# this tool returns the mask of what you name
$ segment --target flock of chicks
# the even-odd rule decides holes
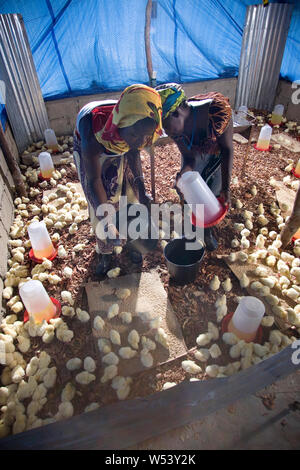
[[[59,244],[62,231],[66,229],[72,235],[79,229],[78,225],[84,218],[81,211],[87,207],[86,201],[71,182],[60,184],[59,180],[67,174],[65,169],[55,170],[50,181],[39,182],[39,168],[22,166],[29,196],[15,199],[15,217],[10,230],[8,269],[4,283],[3,298],[6,302],[7,313],[1,324],[0,342],[4,344],[6,362],[1,374],[0,399],[0,437],[41,426],[48,423],[71,417],[75,411],[72,402],[76,395],[76,387],[71,381],[66,384],[61,394],[61,401],[54,416],[42,420],[38,415],[46,403],[48,391],[55,386],[57,375],[56,367],[51,366],[51,357],[43,350],[38,357],[33,354],[28,364],[22,355],[31,352],[31,338],[40,337],[45,346],[55,339],[68,344],[74,339],[74,333],[63,318],[75,318],[84,324],[90,321],[90,313],[74,306],[75,302],[70,291],[62,291],[60,295],[62,300],[62,316],[37,325],[31,320],[25,323],[17,318],[25,309],[16,291],[22,284],[30,279],[37,279],[44,284],[59,285],[63,278],[70,279],[73,273],[72,267],[67,266],[63,269],[61,277],[53,272],[53,262],[47,259],[30,269],[30,264],[25,262],[25,253],[31,249],[30,239],[26,241],[28,224],[35,220],[43,220],[52,233],[51,238],[54,243]],[[278,233],[267,228],[269,222],[264,213],[264,208],[261,203],[257,209],[257,222],[261,227],[256,239],[254,251],[250,252],[250,242],[248,238],[253,228],[253,213],[247,210],[243,212],[243,222],[234,224],[234,228],[241,238],[232,240],[232,247],[240,250],[229,255],[228,261],[259,264],[254,273],[260,280],[251,281],[245,274],[240,280],[241,287],[245,288],[249,286],[269,303],[275,316],[282,318],[300,331],[300,242],[295,242],[293,255],[280,250],[281,244]],[[289,337],[277,330],[270,331],[269,341],[262,345],[240,341],[233,333],[223,333],[222,342],[229,347],[229,355],[234,360],[225,366],[213,364],[207,365],[207,361],[218,358],[222,353],[216,341],[221,337],[218,326],[209,321],[207,332],[199,335],[196,340],[198,348],[194,355],[199,364],[191,360],[181,361],[184,371],[192,375],[202,373],[202,364],[206,364],[205,372],[208,377],[222,377],[230,375],[268,358],[292,342],[295,337]],[[98,338],[98,344],[104,368],[101,383],[110,382],[120,400],[125,399],[130,391],[131,378],[118,375],[119,359],[127,360],[139,356],[142,365],[147,368],[153,365],[152,351],[156,348],[155,341],[168,349],[167,335],[159,326],[157,319],[150,317],[141,319],[148,322],[150,330],[155,329],[154,341],[132,329],[127,336],[128,345],[122,345],[118,331],[111,328],[108,338]],[[77,357],[69,359],[66,364],[67,370],[76,372],[75,381],[82,386],[94,382],[97,365],[92,357],[87,356],[83,360]],[[216,275],[210,283],[211,290],[218,291],[221,285],[225,293],[215,301],[216,318],[218,325],[227,313],[226,294],[232,290],[232,283],[229,276],[222,284]],[[111,305],[107,313],[107,322],[116,316],[124,324],[131,325],[132,313],[120,311],[118,303]],[[72,171],[76,171],[74,163],[70,162],[72,137],[60,138],[62,152]],[[284,219],[277,204],[273,203],[270,209],[276,220],[279,230],[284,226]],[[98,332],[103,331],[106,320],[99,316],[95,316],[92,327]],[[46,188],[57,189],[48,196],[42,196],[40,205],[30,202]],[[296,303],[294,308],[281,306],[282,295]],[[269,328],[274,324],[274,316],[263,317],[262,325]],[[57,256],[62,259],[67,258],[67,249],[60,243]],[[121,269],[117,267],[106,273],[111,279],[119,276]],[[80,243],[71,248],[75,253],[83,250],[87,243]],[[121,301],[131,293],[123,289],[116,294]],[[41,142],[27,151],[46,150]],[[99,403],[91,403],[83,411],[89,411],[99,407]],[[296,190],[295,183],[289,176],[284,182]],[[274,275],[269,275],[261,263],[274,270]],[[162,386],[166,389],[177,384],[168,382]],[[238,199],[235,204],[239,211],[243,205]],[[112,346],[119,347],[118,354],[112,352]],[[251,194],[256,195],[257,189],[253,186]],[[278,295],[273,293],[277,289]]]
[[[6,303],[6,314],[0,326],[0,341],[5,350],[5,365],[1,373],[0,400],[0,437],[17,433],[72,416],[74,412],[72,402],[76,393],[76,387],[71,382],[67,383],[61,394],[61,402],[55,415],[45,419],[38,418],[38,414],[47,402],[47,391],[55,386],[57,375],[56,367],[49,367],[52,358],[44,351],[38,357],[34,355],[27,363],[22,354],[30,354],[32,343],[31,338],[40,337],[45,347],[55,339],[64,343],[71,343],[74,338],[74,332],[63,318],[75,318],[84,324],[90,321],[89,312],[74,306],[75,302],[70,291],[64,290],[60,292],[62,307],[62,316],[37,325],[31,317],[28,322],[20,321],[18,315],[24,313],[24,306],[18,294],[21,285],[31,279],[38,280],[44,284],[47,290],[47,283],[58,287],[64,279],[71,279],[74,270],[68,266],[64,267],[60,276],[53,271],[55,260],[51,261],[45,258],[41,264],[37,264],[31,269],[28,254],[31,244],[27,234],[28,225],[34,221],[43,220],[51,233],[52,242],[59,245],[57,257],[64,260],[68,255],[66,248],[60,243],[61,233],[67,228],[69,234],[73,235],[79,229],[78,224],[85,218],[81,211],[87,207],[86,199],[76,190],[74,183],[59,184],[59,180],[67,174],[65,169],[55,170],[49,182],[45,181],[39,182],[39,168],[20,166],[25,171],[23,178],[28,190],[29,197],[18,197],[14,200],[15,216],[10,231],[8,267],[4,282],[3,298]],[[148,322],[150,330],[155,331],[155,341],[145,336],[140,336],[136,330],[131,330],[128,335],[128,346],[119,347],[119,357],[111,349],[112,345],[121,346],[119,333],[111,328],[109,338],[100,338],[97,345],[103,356],[102,361],[104,368],[101,383],[111,381],[111,385],[120,400],[125,399],[130,391],[131,378],[118,375],[119,358],[127,360],[139,354],[142,365],[149,368],[153,365],[152,351],[156,348],[156,342],[168,349],[167,335],[158,323],[158,319],[146,318],[141,314],[142,320]],[[75,382],[81,385],[87,385],[96,379],[94,373],[98,365],[92,357],[87,356],[84,360],[74,357],[67,361],[66,368],[70,371],[76,371]],[[107,321],[117,315],[123,323],[129,325],[133,315],[129,312],[119,312],[119,304],[113,304],[108,312]],[[65,151],[72,142],[72,137],[61,139],[63,155],[66,159],[70,156],[70,152]],[[99,332],[104,328],[105,321],[98,315],[93,322],[94,329]],[[117,278],[120,273],[120,267],[115,267],[106,274],[110,278]],[[41,142],[28,149],[24,154],[37,150],[46,151]],[[86,243],[77,244],[71,248],[75,254],[85,249]],[[118,299],[121,300],[130,294],[130,290],[118,291]],[[99,403],[92,403],[84,409],[89,411],[98,407]],[[31,200],[41,195],[41,204],[33,204]],[[48,188],[55,190],[47,196],[43,195],[43,191]],[[76,171],[74,163],[66,160],[72,171]],[[120,252],[123,248],[115,247]],[[33,157],[36,163],[38,157]],[[140,344],[141,350],[137,351]]]
[[[123,324],[130,325],[134,317],[131,312],[120,311],[120,302],[111,304],[107,312],[107,322],[98,314],[94,319],[93,326],[95,330],[101,334],[104,330],[106,324],[109,330],[109,338],[103,337],[98,338],[98,347],[102,355],[102,361],[105,366],[103,375],[101,379],[101,383],[105,383],[112,380],[112,388],[116,390],[117,395],[119,399],[126,399],[130,391],[130,384],[133,380],[129,377],[123,377],[118,375],[118,369],[120,358],[126,360],[139,357],[141,364],[146,368],[152,367],[154,363],[154,359],[152,353],[157,347],[157,343],[161,345],[167,350],[169,350],[168,339],[166,332],[160,326],[160,319],[152,316],[150,312],[138,312],[136,316],[145,324],[154,337],[152,339],[145,335],[140,335],[136,329],[131,329],[127,335],[127,339],[128,345],[122,345],[121,337],[119,332],[114,328],[110,328],[111,319],[120,319]],[[116,290],[116,296],[119,301],[127,299],[131,294],[130,289],[122,288]],[[111,350],[114,346],[116,353]]]
[[[257,206],[256,214],[248,210],[244,209],[242,213],[243,220],[239,223],[234,223],[233,227],[237,235],[231,242],[231,247],[238,250],[225,256],[230,263],[252,266],[251,275],[242,274],[239,281],[242,288],[250,288],[254,295],[260,296],[271,308],[272,315],[265,315],[262,320],[261,325],[266,328],[271,328],[278,317],[288,326],[290,335],[286,335],[278,329],[272,329],[268,336],[268,340],[263,344],[241,340],[232,333],[225,332],[220,339],[220,332],[218,326],[208,321],[208,331],[199,335],[196,339],[197,349],[194,353],[194,357],[201,365],[192,360],[182,361],[182,367],[187,373],[193,375],[205,373],[208,377],[226,377],[260,362],[277,353],[298,339],[290,333],[300,334],[300,240],[295,241],[293,247],[293,255],[281,249],[280,232],[283,228],[287,219],[281,215],[281,210],[274,200],[269,208],[270,212],[276,219],[278,231],[268,229],[269,220],[266,216],[264,207],[262,203]],[[217,324],[220,324],[228,312],[226,294],[232,290],[232,283],[229,276],[222,282],[215,274],[209,284],[209,288],[213,291],[217,291],[222,287],[225,293],[217,299],[215,303]],[[222,352],[219,346],[215,341],[222,339],[223,345],[229,346],[228,354],[234,360],[225,366],[214,364],[207,365],[206,363],[221,356]],[[252,247],[249,238],[250,234],[254,232],[254,218],[260,228]],[[290,177],[284,179],[285,184],[297,190],[299,182],[293,181]],[[244,205],[238,198],[235,202],[235,208],[241,211]],[[257,196],[257,188],[253,185],[251,192],[253,196]],[[169,382],[162,388],[167,389],[177,384]],[[276,181],[272,177],[269,184],[276,186]],[[291,171],[290,164],[284,171]],[[241,297],[236,297],[235,301],[240,302]],[[206,365],[202,371],[202,364]],[[200,380],[194,378],[190,380]]]
[[[1,373],[0,400],[0,437],[19,432],[72,416],[74,411],[71,401],[75,397],[76,389],[71,383],[67,384],[61,394],[61,402],[55,415],[41,420],[37,415],[46,403],[48,390],[55,386],[57,375],[56,367],[49,367],[52,358],[43,350],[38,357],[33,355],[27,364],[23,354],[30,354],[32,342],[31,338],[40,337],[45,346],[53,341],[55,337],[61,342],[70,343],[74,337],[74,332],[69,327],[64,317],[70,318],[76,315],[76,319],[83,323],[90,321],[89,313],[79,308],[74,309],[74,299],[69,291],[60,292],[62,303],[62,317],[36,324],[31,318],[26,323],[17,316],[25,310],[18,293],[18,288],[30,279],[42,281],[47,291],[47,283],[55,286],[60,284],[64,278],[71,279],[73,271],[68,265],[62,270],[62,277],[52,272],[55,262],[44,258],[42,264],[37,264],[31,269],[28,254],[31,244],[27,234],[27,226],[34,221],[44,220],[46,226],[54,232],[51,237],[53,243],[59,243],[62,230],[66,227],[71,235],[78,231],[78,225],[84,218],[81,211],[87,207],[86,199],[76,190],[76,186],[70,182],[65,185],[59,184],[59,180],[66,175],[67,169],[55,170],[50,181],[39,182],[39,169],[20,165],[24,172],[23,178],[28,190],[28,197],[18,197],[14,200],[15,216],[10,231],[8,265],[2,296],[6,304],[6,314],[0,326],[0,343],[4,350],[4,366]],[[77,171],[74,163],[70,162],[70,152],[66,151],[72,144],[72,137],[59,138],[63,155],[61,163],[69,163],[71,171]],[[84,363],[84,370],[77,378],[77,383],[86,383],[86,375],[90,373],[92,358],[85,358]],[[48,196],[43,196],[40,204],[33,204],[32,199],[40,196],[45,188],[53,188],[57,190]],[[35,150],[46,151],[41,141],[25,151],[25,155]],[[67,249],[60,243],[57,257],[63,259],[67,256]],[[87,243],[80,243],[71,248],[75,253],[83,250]],[[85,410],[93,409],[95,405],[91,404]]]

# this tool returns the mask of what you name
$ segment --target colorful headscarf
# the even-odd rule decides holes
[[[174,112],[181,103],[186,100],[186,96],[180,84],[172,83],[168,83],[163,85],[158,86],[155,88],[161,96],[162,105],[162,109],[163,119],[166,119],[170,113]]]
[[[155,120],[157,126],[153,135],[146,139],[145,148],[155,142],[162,133],[162,112],[161,99],[159,93],[152,88],[141,84],[136,84],[128,87],[122,92],[118,102],[114,107],[103,129],[95,133],[96,140],[103,145],[107,150],[117,154],[121,154],[129,151],[129,145],[119,136],[118,129],[131,126],[140,120],[149,117]]]

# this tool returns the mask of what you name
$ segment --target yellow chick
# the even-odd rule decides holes
[[[152,367],[153,363],[153,358],[150,352],[146,349],[142,349],[140,354],[140,358],[141,362],[144,366],[144,367],[148,368]]]
[[[138,351],[134,350],[130,347],[121,347],[119,350],[119,355],[124,359],[130,359],[136,356],[137,352]]]
[[[197,374],[202,372],[202,370],[194,361],[188,360],[184,360],[186,361],[182,361],[181,365],[185,372],[189,373],[190,374]]]
[[[104,368],[104,374],[101,379],[101,383],[105,383],[114,378],[118,373],[118,369],[116,365],[110,365]]]
[[[220,285],[221,284],[219,279],[217,275],[214,275],[213,279],[212,280],[209,285],[210,289],[214,291],[217,291],[219,289]]]
[[[110,341],[114,344],[119,345],[121,344],[121,340],[120,335],[117,330],[111,329],[109,335],[110,337]]]
[[[96,379],[95,375],[92,374],[87,371],[83,371],[81,372],[75,376],[75,381],[82,385],[87,385],[92,382]]]
[[[128,336],[128,341],[132,348],[137,349],[138,349],[140,338],[140,337],[137,331],[135,330],[131,330]]]

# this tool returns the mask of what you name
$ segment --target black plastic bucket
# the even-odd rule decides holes
[[[184,238],[177,238],[169,241],[164,250],[164,254],[170,276],[176,282],[180,284],[186,284],[194,281],[198,272],[198,270],[203,258],[205,250],[201,242],[195,242],[200,249],[186,250],[186,243],[192,243],[192,241],[190,241],[183,237]]]

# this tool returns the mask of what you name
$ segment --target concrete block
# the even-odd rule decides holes
[[[6,178],[8,185],[9,185],[11,189],[14,185],[13,179],[9,169],[6,163],[2,150],[0,148],[0,174],[2,174],[5,180]]]
[[[7,245],[9,237],[9,236],[2,223],[2,221],[0,221],[0,247],[1,245],[0,254],[0,275],[3,279],[7,271],[7,263],[8,249]]]
[[[122,90],[115,92],[105,93],[81,96],[80,97],[49,101],[45,102],[47,113],[49,118],[50,126],[55,132],[57,136],[66,135],[72,135],[75,125],[77,114],[84,105],[90,102],[95,101],[109,99],[119,99]],[[234,105],[237,81],[237,78],[226,78],[224,79],[211,80],[205,81],[188,83],[184,83],[183,86],[187,97],[190,97],[200,93],[206,93],[212,91],[217,91],[228,97],[232,108]]]
[[[246,144],[248,143],[248,139],[247,139],[238,133],[234,133],[233,136],[233,140],[238,143],[241,144]]]
[[[275,101],[274,105],[277,104],[283,104],[285,109],[285,113],[284,113],[288,120],[295,120],[300,123],[300,103],[297,102],[300,100],[300,89],[299,85],[292,87],[292,83],[286,80],[279,80],[277,88]]]
[[[57,136],[66,135],[72,135],[74,130],[76,119],[78,106],[77,99],[67,98],[69,99],[50,101],[52,102],[46,102],[46,106],[47,112],[49,118],[50,126],[54,131]]]
[[[4,228],[9,234],[10,225],[11,227],[14,217],[14,207],[13,200],[6,186],[4,188],[0,205],[0,210],[1,220]]]
[[[22,164],[29,166],[36,167],[38,166],[38,163],[34,163],[34,161],[33,157],[38,157],[40,150],[38,151],[32,152],[21,156],[21,160]]]

